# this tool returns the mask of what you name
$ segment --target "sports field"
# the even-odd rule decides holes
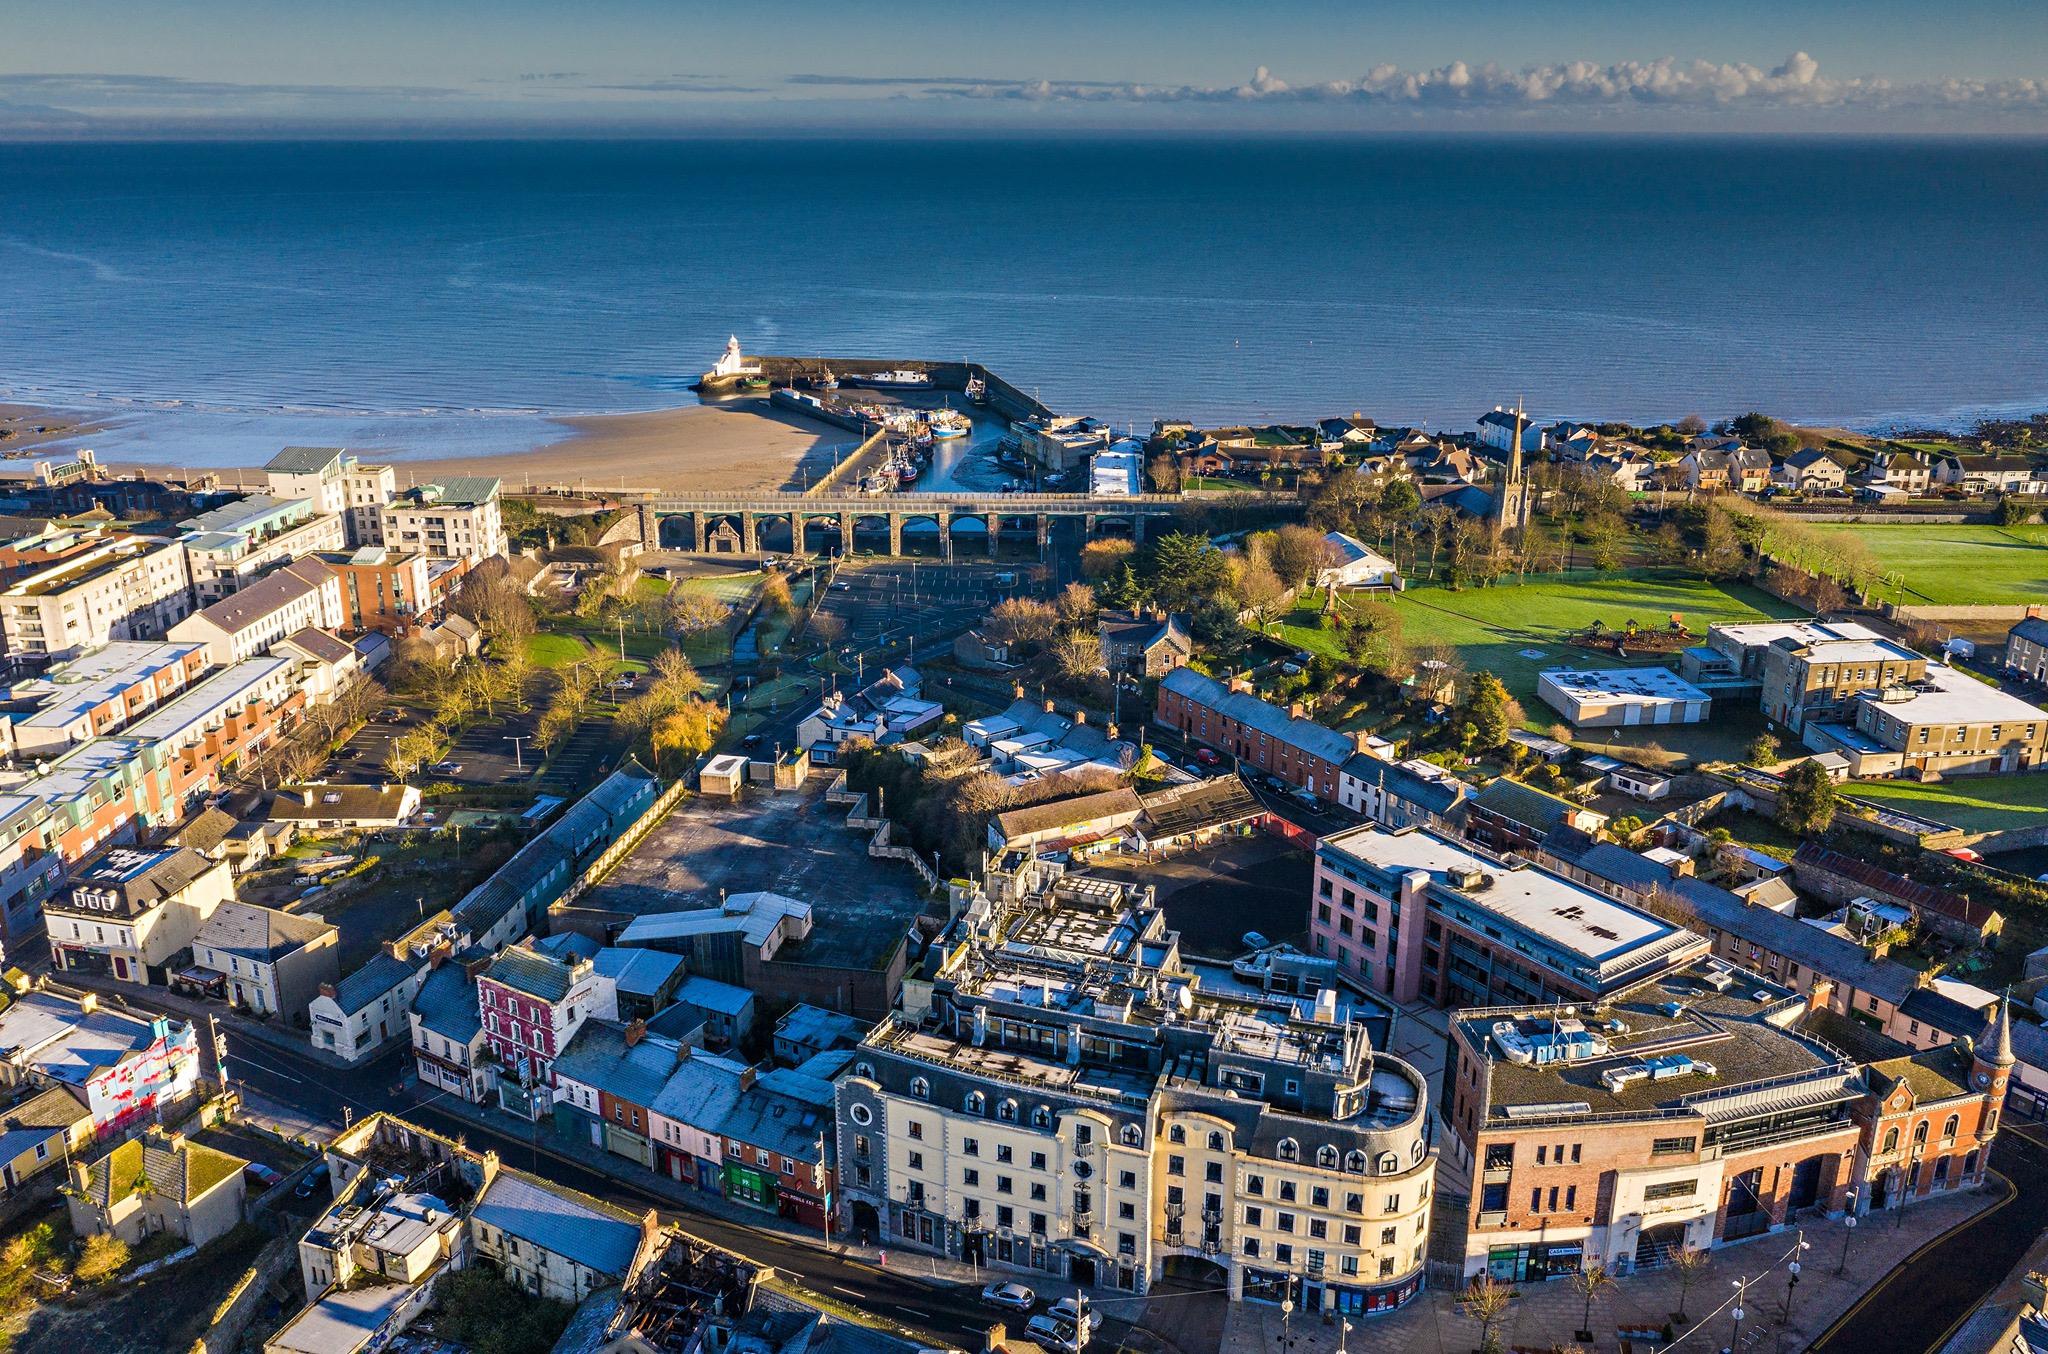
[[[1846,793],[1971,832],[1985,832],[2040,825],[2048,808],[2048,773],[2025,773],[2001,776],[1965,777],[1934,783],[1893,780],[1858,782],[1845,788]]]
[[[1619,631],[1632,619],[1644,630],[1666,627],[1675,613],[1692,633],[1703,638],[1709,625],[1801,615],[1800,611],[1747,585],[1659,575],[1596,575],[1580,572],[1457,591],[1421,584],[1386,599],[1402,616],[1404,641],[1414,649],[1438,644],[1455,647],[1469,672],[1493,672],[1524,707],[1529,727],[1546,730],[1563,725],[1560,716],[1536,697],[1537,673],[1548,667],[1620,666],[1612,651],[1592,651],[1564,643],[1564,637],[1596,622]],[[1312,613],[1296,612],[1274,630],[1277,637],[1313,652],[1341,653],[1341,636],[1315,627]],[[1684,726],[1653,730],[1674,746],[1686,739]],[[1674,665],[1668,658],[1643,660],[1642,665]]]
[[[1971,524],[1872,525],[1856,523],[1813,524],[1816,531],[1851,534],[1863,544],[1883,571],[1900,576],[1901,586],[1879,585],[1876,596],[1910,605],[1976,605],[2048,602],[2048,526],[2005,527]]]

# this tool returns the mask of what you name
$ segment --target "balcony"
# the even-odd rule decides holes
[[[1498,1228],[1507,1226],[1508,1216],[1506,1210],[1491,1210],[1478,1212],[1476,1225],[1481,1228]]]

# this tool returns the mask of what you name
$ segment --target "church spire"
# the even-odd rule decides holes
[[[1978,1057],[1995,1067],[2008,1068],[2016,1064],[2017,1058],[2013,1051],[2008,996],[2000,999],[1989,1018],[1985,1028],[1978,1040]]]

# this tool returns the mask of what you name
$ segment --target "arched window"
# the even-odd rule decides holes
[[[1277,1144],[1277,1153],[1279,1160],[1286,1162],[1293,1162],[1298,1159],[1299,1151],[1297,1142],[1291,1138],[1284,1138]]]
[[[1174,1124],[1169,1129],[1169,1142],[1176,1145],[1186,1144],[1186,1130],[1184,1126],[1179,1124]]]
[[[1355,1149],[1345,1154],[1344,1169],[1352,1172],[1363,1173],[1367,1166],[1367,1156],[1362,1150]]]
[[[1881,1154],[1889,1154],[1897,1151],[1899,1139],[1899,1130],[1895,1125],[1886,1130],[1881,1149]]]
[[[915,1097],[921,1099],[928,1099],[930,1087],[927,1078],[920,1076],[912,1080],[909,1087],[910,1093]]]
[[[1042,1105],[1034,1108],[1032,1116],[1032,1125],[1037,1128],[1047,1128],[1051,1126],[1052,1116],[1048,1107]]]
[[[986,1114],[986,1096],[978,1090],[968,1093],[964,1103],[966,1112],[978,1115]]]
[[[1017,1121],[1019,1110],[1017,1102],[1012,1099],[1006,1099],[998,1104],[997,1116],[1000,1121],[1013,1123]]]
[[[1960,1121],[1959,1114],[1950,1114],[1945,1121],[1942,1135],[1945,1140],[1953,1140],[1958,1134]]]
[[[1379,1174],[1395,1174],[1400,1170],[1400,1161],[1397,1153],[1387,1152],[1380,1155],[1378,1165]]]
[[[1140,1144],[1142,1136],[1142,1132],[1136,1124],[1125,1124],[1120,1130],[1120,1141],[1127,1146],[1136,1146]]]
[[[1326,1144],[1318,1148],[1317,1155],[1317,1165],[1325,1169],[1335,1169],[1338,1164],[1339,1155],[1337,1149],[1330,1145]]]
[[[1210,1152],[1221,1152],[1225,1150],[1224,1136],[1218,1131],[1211,1131],[1208,1135],[1207,1145]]]
[[[1922,1121],[1915,1126],[1912,1138],[1915,1147],[1924,1146],[1927,1140],[1929,1129],[1929,1121]]]

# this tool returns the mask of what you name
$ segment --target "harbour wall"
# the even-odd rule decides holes
[[[1050,417],[1052,412],[1045,404],[978,363],[963,361],[931,361],[898,358],[774,355],[748,355],[747,359],[772,386],[788,385],[814,378],[827,369],[841,379],[900,369],[923,372],[937,390],[963,393],[969,380],[979,376],[986,385],[989,409],[1008,419]],[[738,381],[700,382],[699,392],[711,396],[738,390]]]

